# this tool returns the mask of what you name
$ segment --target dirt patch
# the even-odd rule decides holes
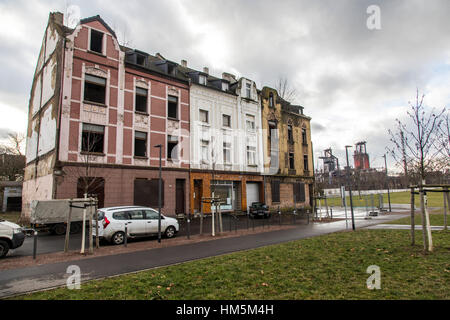
[[[257,227],[253,230],[241,229],[236,231],[224,232],[213,237],[210,234],[206,235],[192,235],[189,240],[185,236],[168,239],[162,239],[160,244],[156,240],[140,241],[128,243],[126,248],[124,245],[116,246],[110,245],[102,246],[98,249],[94,249],[94,254],[80,254],[79,251],[70,251],[67,253],[61,252],[38,255],[34,261],[32,256],[22,257],[10,257],[0,262],[0,270],[4,270],[16,268],[20,268],[54,263],[93,258],[103,256],[113,255],[138,251],[143,251],[151,249],[182,245],[226,238],[235,237],[273,231],[291,229],[296,227],[291,225],[284,226],[273,226]]]

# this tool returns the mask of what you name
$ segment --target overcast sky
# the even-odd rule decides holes
[[[199,69],[208,66],[211,74],[219,76],[224,72],[229,72],[255,80],[258,87],[267,86],[275,87],[278,78],[286,77],[297,92],[296,103],[303,105],[305,114],[312,117],[312,136],[315,158],[326,148],[331,147],[343,165],[345,161],[345,146],[365,139],[373,168],[385,166],[382,156],[389,141],[387,130],[393,127],[395,118],[404,116],[409,102],[414,99],[416,88],[426,94],[425,103],[431,107],[441,108],[450,106],[450,0],[416,1],[375,1],[334,1],[271,1],[267,0],[187,1],[100,1],[42,1],[0,0],[0,111],[0,139],[10,131],[26,132],[28,103],[31,84],[49,12],[54,11],[64,12],[72,5],[78,6],[82,18],[99,14],[116,32],[120,42],[152,54],[159,52],[168,59],[178,62],[182,59],[188,60],[188,66]],[[368,30],[367,21],[373,15],[366,10],[371,4],[380,7],[381,30]]]

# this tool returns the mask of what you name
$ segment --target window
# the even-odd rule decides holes
[[[199,113],[200,121],[205,123],[209,123],[208,115],[208,111],[204,110],[201,110],[200,108]]]
[[[223,114],[225,115],[222,116],[223,122],[223,127],[231,127],[231,116]]]
[[[127,211],[128,214],[131,220],[141,220],[145,219],[144,212],[143,210],[134,210],[130,211]]]
[[[146,61],[146,57],[144,55],[140,54],[136,54],[136,64],[143,66],[144,66]]]
[[[247,115],[246,118],[246,127],[248,131],[253,131],[255,128],[255,117],[251,115]]]
[[[82,133],[82,138],[81,149],[83,152],[96,153],[103,153],[104,141],[104,126],[89,124],[83,124]]]
[[[151,210],[145,210],[146,214],[146,219],[153,220],[158,220],[159,216],[159,213],[155,211]]]
[[[246,97],[250,99],[251,97],[251,85],[252,84],[248,83],[246,85]]]
[[[95,30],[91,29],[90,50],[101,54],[103,53],[102,46],[103,48],[103,33]]]
[[[209,161],[209,141],[205,140],[202,140],[201,143],[201,162],[204,163],[208,163]]]
[[[274,107],[274,97],[272,91],[269,95],[269,107]]]
[[[142,157],[146,157],[147,155],[147,133],[138,131],[135,131],[135,151],[134,155],[137,156]]]
[[[207,85],[207,80],[206,76],[203,75],[199,75],[199,84],[203,85]]]
[[[302,144],[307,145],[307,133],[305,128],[302,128]]]
[[[247,161],[248,165],[256,165],[256,147],[252,146],[247,146]]]
[[[117,212],[113,213],[113,218],[116,220],[129,220],[128,212],[124,211],[122,212]]]
[[[159,179],[153,179],[149,180],[145,179],[134,179],[134,205],[154,207],[158,207]],[[161,206],[164,207],[164,179],[162,179],[161,184]]]
[[[271,189],[272,203],[276,202],[280,202],[280,181],[278,180],[272,180],[271,185]]]
[[[293,185],[294,201],[297,202],[305,202],[305,185],[302,183],[294,183]]]
[[[289,169],[295,169],[294,153],[289,153]]]
[[[147,89],[136,87],[135,104],[135,111],[140,112],[146,113],[147,111]]]
[[[226,82],[222,82],[222,90],[224,91],[228,91],[229,89],[229,84]]]
[[[288,125],[287,129],[288,135],[288,140],[289,142],[293,142],[293,130],[291,125]]]
[[[231,162],[231,143],[227,142],[223,142],[223,163],[226,164],[230,164]]]
[[[107,79],[87,74],[85,76],[84,96],[84,100],[90,102],[105,104],[106,90],[106,80]]]
[[[169,63],[167,67],[168,74],[173,75],[175,76],[177,72],[177,70],[176,66]]]
[[[177,119],[178,119],[178,97],[172,96],[168,96],[168,118]]]
[[[174,136],[168,135],[167,144],[167,159],[170,160],[177,160],[178,158],[178,150],[177,146],[178,142],[178,137]]]
[[[304,155],[304,171],[308,171],[309,170],[308,167],[308,156],[306,155]]]

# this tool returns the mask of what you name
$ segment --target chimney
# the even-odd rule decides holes
[[[204,67],[203,70],[204,73],[209,74],[209,68],[208,67]]]
[[[185,60],[181,60],[181,64],[183,67],[187,67],[187,61]]]
[[[231,83],[235,82],[237,81],[235,76],[234,75],[229,73],[223,72],[222,75],[222,79],[229,81]]]

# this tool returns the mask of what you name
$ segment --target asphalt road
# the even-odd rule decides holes
[[[84,281],[133,272],[224,254],[244,250],[300,239],[346,230],[345,220],[331,223],[319,223],[303,224],[291,229],[274,231],[238,237],[221,239],[183,245],[126,253],[67,262],[63,262],[9,270],[0,271],[0,297],[4,297],[65,285],[68,277],[67,268],[71,265],[77,265],[81,271],[81,280]],[[361,219],[356,219],[356,227],[361,228],[376,224],[378,224],[405,216],[405,214],[391,214],[379,216],[369,220]]]
[[[236,219],[224,214],[223,219],[223,227],[225,231],[230,230],[251,228],[269,224],[275,225],[279,225],[280,221],[278,216],[275,216],[270,219],[250,219],[247,221],[247,216],[241,216]],[[64,251],[65,235],[61,236],[53,235],[47,232],[38,234],[37,243],[37,254],[54,253]],[[22,246],[9,252],[6,259],[10,258],[33,255],[33,242],[34,240],[32,236],[27,236]],[[305,217],[296,217],[295,222],[292,215],[282,215],[281,222],[284,225],[299,224],[306,224]],[[70,235],[69,250],[80,250],[82,235],[80,233]],[[191,219],[189,230],[190,235],[199,234],[200,230],[200,218]],[[176,237],[186,237],[188,232],[187,223],[183,219],[180,223],[180,230]],[[203,229],[205,233],[211,233],[211,218],[204,218],[204,227]],[[131,241],[154,241],[158,238],[154,236],[130,240]],[[101,245],[111,245],[105,241]],[[86,234],[86,245],[88,244],[87,240],[88,236]]]

